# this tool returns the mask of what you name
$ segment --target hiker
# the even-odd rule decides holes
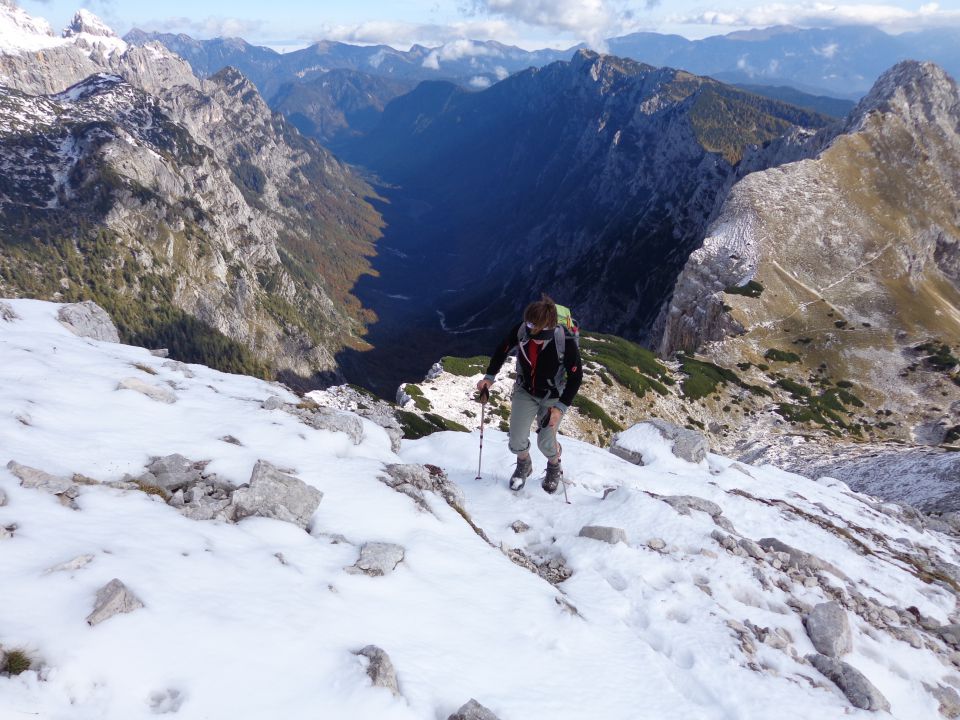
[[[577,336],[563,325],[558,327],[558,305],[544,293],[539,301],[532,302],[525,309],[522,322],[512,328],[493,354],[485,376],[476,384],[481,396],[492,385],[508,354],[517,349],[517,380],[513,391],[509,424],[509,448],[517,457],[517,464],[510,481],[511,490],[520,490],[532,472],[529,435],[532,422],[537,419],[537,446],[548,461],[542,488],[549,493],[555,492],[562,480],[561,447],[557,440],[558,425],[571,404],[581,384],[583,376]],[[570,313],[563,307],[565,319]]]

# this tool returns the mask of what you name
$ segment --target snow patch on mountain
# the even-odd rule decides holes
[[[570,505],[530,484],[518,494],[505,489],[511,459],[503,433],[487,430],[482,479],[476,478],[477,433],[442,433],[404,444],[397,456],[383,427],[352,414],[313,411],[280,385],[167,360],[139,348],[78,337],[57,321],[58,305],[16,299],[0,304],[0,422],[4,453],[0,476],[0,576],[5,577],[1,652],[23,649],[33,664],[27,672],[0,678],[3,704],[17,713],[111,719],[175,711],[177,718],[304,716],[398,719],[448,716],[473,697],[501,718],[757,719],[847,716],[857,695],[846,696],[812,665],[815,647],[803,622],[826,616],[848,623],[851,643],[837,650],[878,701],[889,702],[891,718],[932,720],[957,683],[957,540],[907,523],[899,508],[854,494],[837,481],[814,482],[770,467],[750,467],[712,454],[697,465],[677,459],[657,433],[634,433],[648,465],[635,466],[599,448],[567,439],[564,454]],[[195,495],[204,484],[229,495],[256,477],[263,460],[284,476],[323,493],[306,529],[271,517],[193,521],[159,490],[144,494],[147,466],[169,479],[181,466]],[[131,375],[174,396],[169,404],[121,385]],[[829,614],[812,609],[826,601],[836,602]]]

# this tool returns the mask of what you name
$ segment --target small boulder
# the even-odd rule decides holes
[[[8,499],[6,494],[1,488],[0,490],[0,507],[2,507],[6,505],[8,501]]]
[[[94,560],[94,555],[88,554],[84,554],[76,557],[70,560],[53,566],[45,570],[43,574],[45,575],[57,572],[77,570],[83,568]]]
[[[363,574],[374,577],[383,576],[391,573],[404,558],[405,554],[404,548],[395,544],[379,542],[369,542],[362,546],[359,559],[353,566],[346,568],[347,572],[353,574]]]
[[[652,538],[647,541],[646,545],[651,549],[658,552],[664,550],[666,547],[666,543],[663,539],[659,538]]]
[[[758,543],[748,538],[742,538],[736,542],[746,553],[750,557],[759,560],[764,560],[766,556],[765,552]]]
[[[379,478],[394,489],[411,497],[424,509],[428,509],[422,492],[428,491],[433,492],[441,497],[450,505],[457,507],[462,507],[464,503],[464,496],[462,490],[454,483],[449,480],[446,474],[442,469],[435,465],[399,464],[386,465],[387,477]]]
[[[939,703],[939,711],[942,716],[951,720],[960,717],[960,694],[952,687],[942,685],[932,686],[923,682],[925,688]]]
[[[454,713],[449,716],[447,720],[499,720],[498,716],[474,699],[471,699],[462,706]]]
[[[58,312],[58,320],[73,333],[78,336],[106,342],[120,343],[119,332],[107,312],[91,300],[79,303],[63,305]]]
[[[65,498],[72,501],[79,493],[78,487],[69,479],[53,475],[37,469],[26,466],[12,460],[7,463],[7,469],[21,481],[21,486],[25,488],[38,489],[61,497],[61,501]]]
[[[852,636],[847,614],[839,603],[834,601],[817,604],[806,617],[804,623],[808,635],[816,650],[823,655],[834,658],[838,658],[852,650]]]
[[[297,478],[282,472],[277,468],[264,460],[259,460],[254,467],[248,486],[239,488],[232,494],[232,508],[235,519],[238,521],[246,517],[257,516],[276,519],[292,523],[305,530],[324,496],[320,491]]]
[[[159,487],[170,492],[175,492],[201,480],[202,476],[202,468],[206,466],[205,462],[197,463],[179,454],[173,454],[166,456],[153,458],[147,468],[147,473],[140,477],[139,481],[146,485]]]
[[[120,381],[117,388],[119,390],[129,389],[140,393],[155,401],[167,404],[172,404],[176,402],[176,396],[174,392],[168,388],[157,385],[153,385],[137,378],[133,377],[128,377]]]
[[[811,654],[805,658],[821,673],[841,689],[853,706],[861,709],[875,711],[890,711],[890,704],[880,691],[858,670],[845,662],[819,654]]]
[[[363,428],[361,420],[356,414],[325,407],[317,407],[310,415],[308,422],[310,426],[316,429],[334,432],[342,432],[348,435],[354,445],[359,445],[363,439]]]
[[[94,626],[118,614],[129,613],[145,606],[119,579],[114,579],[97,591],[95,605],[93,610],[86,620],[89,625]]]
[[[150,349],[149,351],[152,356],[157,357],[164,359],[169,358],[169,350],[165,348],[158,348],[156,349]]]
[[[579,533],[579,537],[584,537],[612,544],[620,543],[629,544],[625,529],[605,526],[584,526]]]
[[[282,409],[285,405],[283,399],[278,396],[270,396],[262,403],[261,407],[265,410],[271,410]]]
[[[530,529],[530,526],[526,523],[520,520],[518,520],[511,524],[511,528],[515,533],[520,534],[526,532]]]
[[[0,320],[7,322],[11,322],[20,318],[19,317],[8,302],[0,301]]]
[[[711,501],[699,497],[686,495],[660,497],[660,499],[670,505],[681,515],[690,515],[691,510],[701,511],[712,517],[716,517],[722,515],[722,510],[719,505]]]
[[[387,653],[379,647],[373,645],[369,645],[354,654],[365,657],[369,660],[366,670],[373,686],[387,688],[395,697],[400,695],[395,669]]]
[[[671,452],[678,458],[694,463],[698,463],[705,459],[709,449],[709,445],[705,436],[698,432],[682,428],[657,418],[653,418],[638,424],[651,426],[659,433],[662,438],[671,442]],[[624,433],[619,433],[614,436],[610,449],[611,452],[628,461],[635,464],[644,464],[641,451],[631,446],[630,441],[624,438]]]

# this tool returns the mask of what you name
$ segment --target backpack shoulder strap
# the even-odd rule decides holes
[[[566,337],[566,332],[563,326],[557,326],[554,330],[554,343],[557,353],[560,367],[563,367],[565,351]]]

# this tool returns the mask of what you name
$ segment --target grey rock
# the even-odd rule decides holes
[[[498,716],[474,699],[471,699],[462,706],[454,713],[449,716],[447,720],[499,720]]]
[[[858,670],[845,662],[819,654],[812,654],[805,657],[821,674],[829,679],[842,690],[853,706],[862,709],[876,711],[889,711],[890,707],[889,703],[880,691]]]
[[[565,558],[559,556],[548,559],[537,560],[518,548],[504,548],[503,552],[511,561],[554,585],[558,585],[571,577],[574,573],[566,564]]]
[[[806,618],[804,623],[808,635],[812,643],[818,652],[829,657],[837,658],[852,651],[852,636],[848,618],[843,608],[835,601],[817,604]]]
[[[0,540],[4,540],[12,538],[14,535],[13,531],[8,528],[4,526],[0,526]]]
[[[147,472],[138,479],[146,484],[162,488],[170,492],[175,492],[200,481],[202,477],[202,467],[207,463],[197,463],[179,454],[174,454],[166,456],[153,458],[147,468]]]
[[[78,488],[70,479],[56,476],[37,469],[26,466],[11,460],[6,466],[21,482],[21,486],[25,488],[38,489],[56,495],[66,495],[72,498],[77,496]]]
[[[672,453],[679,458],[694,463],[698,463],[705,459],[709,449],[709,445],[705,436],[698,432],[682,428],[657,418],[652,418],[640,423],[653,426],[663,438],[672,442]],[[621,446],[619,440],[620,435],[616,434],[613,438],[610,451],[629,462],[636,464],[644,464],[642,454]]]
[[[105,310],[91,300],[79,303],[64,305],[58,311],[58,320],[72,332],[78,336],[106,342],[116,343],[120,342],[118,330]]]
[[[151,384],[134,377],[129,377],[121,380],[118,385],[117,389],[122,390],[126,389],[138,392],[158,402],[169,404],[175,403],[177,398],[175,393],[170,389],[166,387]]]
[[[891,634],[899,640],[908,644],[915,649],[919,649],[923,647],[923,640],[918,632],[911,628],[899,626],[890,627]]]
[[[749,557],[759,560],[764,560],[766,557],[766,552],[762,549],[758,543],[748,538],[742,538],[736,542],[746,552]]]
[[[404,464],[397,464],[386,465],[387,475],[379,478],[394,489],[407,495],[416,501],[425,510],[429,509],[424,496],[423,492],[432,492],[438,495],[451,506],[463,508],[464,502],[464,496],[462,491],[455,483],[451,482],[444,471],[436,465]]]
[[[161,367],[172,370],[182,373],[187,378],[193,378],[196,376],[186,363],[171,360],[163,363]]]
[[[97,591],[95,606],[92,612],[87,618],[87,623],[92,626],[100,623],[118,614],[129,613],[145,606],[119,579],[114,579]]]
[[[292,523],[305,530],[324,495],[318,490],[299,479],[285,473],[264,460],[259,460],[254,467],[248,487],[239,488],[233,492],[232,505],[234,517],[238,521],[246,517],[257,516],[276,519]]]
[[[621,542],[628,544],[628,539],[624,529],[605,526],[584,526],[580,531],[578,536],[592,539],[613,544]]]
[[[11,322],[20,318],[19,317],[8,302],[0,301],[0,320],[7,322]]]
[[[363,429],[361,420],[356,414],[325,407],[317,407],[310,415],[308,424],[315,429],[326,430],[333,432],[342,432],[348,435],[354,445],[359,445],[363,439]]]
[[[659,498],[670,505],[679,513],[683,515],[689,515],[692,510],[702,511],[712,517],[716,517],[722,515],[722,510],[719,505],[711,501],[699,497],[687,495],[682,495],[678,496],[667,496]]]
[[[158,348],[156,349],[150,349],[149,351],[151,355],[161,358],[165,359],[169,357],[169,350],[165,348]]]
[[[84,554],[76,557],[70,560],[53,566],[44,571],[44,575],[50,574],[55,572],[72,571],[85,567],[94,560],[94,556],[90,554]]]
[[[960,625],[956,624],[941,625],[932,631],[941,638],[946,643],[955,647],[960,647]]]
[[[6,506],[8,502],[8,498],[5,492],[1,488],[0,491],[0,507]]]
[[[659,538],[650,538],[646,543],[647,547],[653,550],[658,551],[663,551],[666,547],[666,543],[663,539]]]
[[[826,571],[843,580],[849,580],[848,576],[832,564],[816,556],[788,545],[775,538],[763,538],[757,542],[764,550],[785,553],[787,557],[786,563],[790,566],[801,570],[805,570],[815,574],[822,571]]]
[[[360,556],[355,565],[345,569],[352,574],[364,574],[375,577],[390,574],[404,558],[405,552],[403,547],[391,543],[375,542],[370,542],[363,545],[360,552]]]
[[[923,682],[925,688],[939,703],[939,711],[941,715],[951,720],[960,717],[960,694],[952,687],[940,685],[932,686]]]
[[[277,396],[269,396],[262,404],[262,408],[265,410],[271,410],[282,409],[285,405],[283,399]]]
[[[368,645],[355,654],[365,657],[369,660],[366,671],[374,686],[386,688],[395,696],[399,697],[400,693],[395,669],[388,654],[378,646]]]

